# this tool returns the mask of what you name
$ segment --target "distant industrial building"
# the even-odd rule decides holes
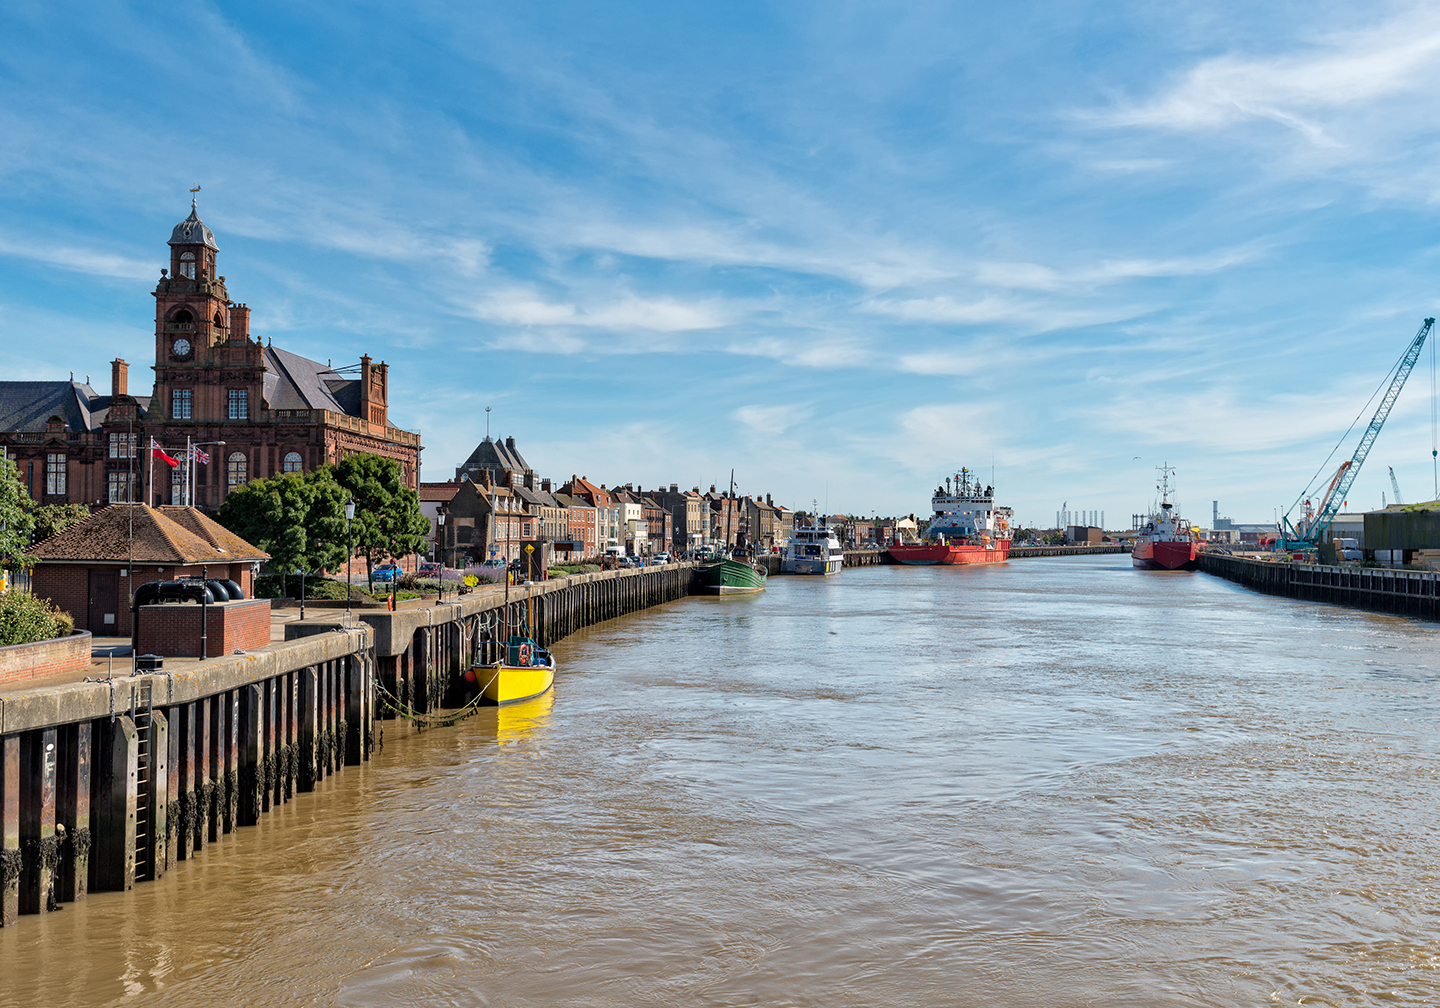
[[[1257,544],[1262,540],[1275,538],[1278,532],[1277,526],[1274,522],[1248,524],[1236,523],[1231,518],[1219,516],[1218,501],[1212,501],[1212,541],[1242,544]]]

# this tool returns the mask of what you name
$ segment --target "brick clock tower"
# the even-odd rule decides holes
[[[171,265],[153,291],[156,302],[156,385],[151,411],[162,415],[172,428],[194,424],[193,441],[222,440],[220,426],[259,419],[262,403],[265,366],[261,342],[249,340],[248,307],[228,301],[223,277],[216,273],[217,248],[212,230],[201,222],[193,200],[190,217],[176,225],[169,241]]]
[[[388,420],[388,366],[366,355],[337,369],[250,337],[250,309],[228,299],[224,277],[217,273],[218,249],[213,231],[201,221],[193,200],[191,214],[175,226],[168,242],[170,262],[155,287],[155,347],[153,395],[129,395],[127,362],[111,361],[111,395],[99,395],[86,381],[0,381],[0,421],[14,420],[14,429],[0,431],[0,449],[19,464],[30,496],[38,502],[100,504],[144,500],[160,504],[189,502],[208,511],[218,508],[230,491],[255,479],[308,471],[362,452],[397,461],[410,488],[418,485],[422,445],[418,433],[395,428]],[[173,470],[148,452],[151,438],[174,458],[183,455],[187,442],[205,445],[209,459]],[[193,484],[187,498],[183,481],[193,467]]]

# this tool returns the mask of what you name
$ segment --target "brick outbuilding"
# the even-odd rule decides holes
[[[119,503],[103,508],[90,518],[33,547],[32,554],[40,559],[33,572],[32,592],[50,600],[73,617],[76,628],[89,630],[96,636],[128,636],[131,632],[129,605],[134,590],[144,583],[206,574],[212,579],[237,581],[248,599],[252,593],[255,567],[269,555],[193,508]]]

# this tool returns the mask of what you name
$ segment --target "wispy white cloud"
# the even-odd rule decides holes
[[[767,406],[757,405],[748,405],[737,408],[733,414],[734,418],[755,433],[770,435],[780,435],[808,419],[814,413],[808,405],[792,404]]]
[[[715,302],[692,303],[670,298],[645,298],[633,296],[591,305],[548,301],[533,292],[518,289],[499,292],[472,307],[474,317],[487,321],[526,326],[552,326],[619,331],[639,329],[657,332],[674,333],[720,328],[730,322],[734,314]]]
[[[1104,259],[1092,265],[1062,269],[1029,262],[1010,263],[1004,262],[984,263],[976,270],[976,281],[984,285],[1009,288],[1050,291],[1107,285],[1132,279],[1189,276],[1216,272],[1251,261],[1260,254],[1257,248],[1231,250],[1200,256],[1159,259]]]
[[[1137,318],[1151,309],[1123,304],[1102,304],[1091,308],[1064,306],[997,295],[986,295],[974,300],[963,300],[948,296],[921,298],[889,298],[873,299],[864,305],[865,310],[907,321],[969,325],[1003,325],[1033,334],[1116,322]]]
[[[31,260],[79,273],[133,280],[158,279],[158,268],[154,263],[135,259],[113,252],[71,246],[55,245],[39,241],[20,240],[7,236],[0,236],[0,255]]]
[[[1200,62],[1171,87],[1148,99],[1118,102],[1112,108],[1087,114],[1097,123],[1112,126],[1143,126],[1185,131],[1215,130],[1250,120],[1270,120],[1298,132],[1315,145],[1340,146],[1345,140],[1326,123],[1326,116],[1337,111],[1358,109],[1397,95],[1432,91],[1440,71],[1440,13],[1423,5],[1366,30],[1321,36],[1300,50],[1264,57],[1225,55]]]

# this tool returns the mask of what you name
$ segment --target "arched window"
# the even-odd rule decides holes
[[[236,452],[229,455],[227,468],[228,472],[228,486],[233,487],[245,484],[248,480],[248,461],[244,453]]]
[[[299,472],[303,471],[303,463],[301,455],[296,452],[290,452],[284,456],[282,464],[282,472]]]
[[[188,324],[193,323],[193,315],[188,309],[182,309],[175,313],[172,322],[179,324]]]
[[[188,252],[181,254],[180,261],[180,271],[182,275],[190,279],[195,279],[196,273],[196,268],[195,257],[193,253]]]

